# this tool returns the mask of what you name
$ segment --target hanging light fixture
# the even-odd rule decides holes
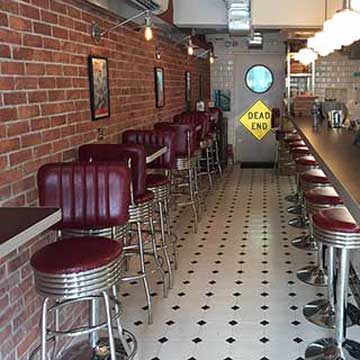
[[[214,55],[212,51],[210,51],[209,56],[209,60],[210,64],[214,64],[215,60]]]
[[[151,15],[148,11],[145,16],[145,23],[144,36],[146,41],[151,41],[153,38],[152,21]]]
[[[192,40],[190,35],[188,42],[187,49],[187,50],[188,55],[190,56],[194,55],[194,50]]]
[[[317,60],[318,56],[318,54],[311,49],[307,48],[304,48],[299,51],[299,52],[295,54],[294,59],[299,62],[306,66]]]
[[[102,31],[100,27],[97,23],[93,23],[91,27],[91,34],[93,41],[97,44],[99,44],[103,36],[108,33],[131,22],[132,21],[141,17],[144,16],[145,20],[145,25],[144,36],[146,41],[151,41],[153,38],[152,23],[151,12],[148,10],[146,10],[142,12],[106,30]]]

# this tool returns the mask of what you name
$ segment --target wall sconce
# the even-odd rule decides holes
[[[193,56],[194,54],[194,49],[191,37],[191,35],[188,40],[187,51],[187,52],[189,56]]]
[[[100,27],[97,23],[93,23],[91,27],[91,36],[94,42],[94,43],[99,44],[103,36],[109,32],[110,32],[119,27],[121,27],[136,19],[142,17],[143,15],[145,20],[144,37],[146,41],[151,41],[153,38],[152,23],[151,12],[148,10],[146,10],[142,12],[106,30],[102,31]]]
[[[161,49],[158,47],[156,47],[155,52],[155,56],[156,60],[160,60],[161,58]]]
[[[209,60],[210,64],[214,64],[216,56],[215,58],[213,51],[214,50],[207,49],[209,50],[206,50],[197,56],[196,57],[196,58],[200,58],[204,59],[205,55],[209,54]]]
[[[195,47],[192,42],[192,38],[191,35],[188,35],[186,36],[175,44],[176,46],[182,43],[187,42],[187,54],[190,56],[194,55],[194,47]]]

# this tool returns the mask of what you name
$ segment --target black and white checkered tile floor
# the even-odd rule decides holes
[[[125,284],[121,290],[124,309],[124,326],[135,333],[139,343],[137,360],[289,360],[301,360],[308,343],[331,334],[329,330],[319,328],[307,322],[301,313],[303,305],[323,295],[325,290],[301,284],[296,277],[296,271],[306,265],[313,263],[316,254],[303,252],[292,247],[289,240],[300,235],[301,231],[288,226],[287,222],[294,215],[288,215],[286,209],[289,204],[284,201],[284,196],[294,191],[294,182],[291,178],[275,176],[272,170],[254,169],[242,169],[235,167],[225,173],[217,191],[208,197],[206,213],[203,213],[198,234],[193,233],[189,212],[184,210],[175,214],[174,229],[179,238],[178,247],[179,267],[175,274],[175,283],[166,300],[162,296],[161,285],[157,284],[156,273],[152,280],[154,325],[148,326],[142,284]],[[360,337],[359,326],[354,326],[349,332],[354,339]]]

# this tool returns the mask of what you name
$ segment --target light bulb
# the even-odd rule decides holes
[[[146,41],[151,41],[153,38],[153,32],[151,26],[147,26],[145,27],[144,36]]]
[[[189,56],[192,56],[194,54],[194,50],[192,44],[189,43],[187,50]]]
[[[213,64],[215,60],[213,56],[214,55],[210,55],[209,60],[211,65],[212,64]]]

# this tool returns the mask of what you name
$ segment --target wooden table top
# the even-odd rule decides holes
[[[36,207],[11,207],[13,208],[1,207],[0,212],[1,225],[0,228],[0,257],[3,257],[19,247],[29,240],[42,233],[61,220],[61,210],[56,208]]]
[[[167,152],[167,147],[165,146],[160,146],[144,144],[144,147],[146,155],[146,163],[148,164],[152,162],[163,155]]]
[[[312,128],[312,117],[296,117],[291,120],[298,132],[309,147],[312,153],[319,163],[322,169],[329,178],[332,184],[342,198],[348,209],[356,221],[360,224],[360,147],[354,145],[355,132],[345,129],[332,129],[328,127],[326,120],[321,121],[318,128]]]

